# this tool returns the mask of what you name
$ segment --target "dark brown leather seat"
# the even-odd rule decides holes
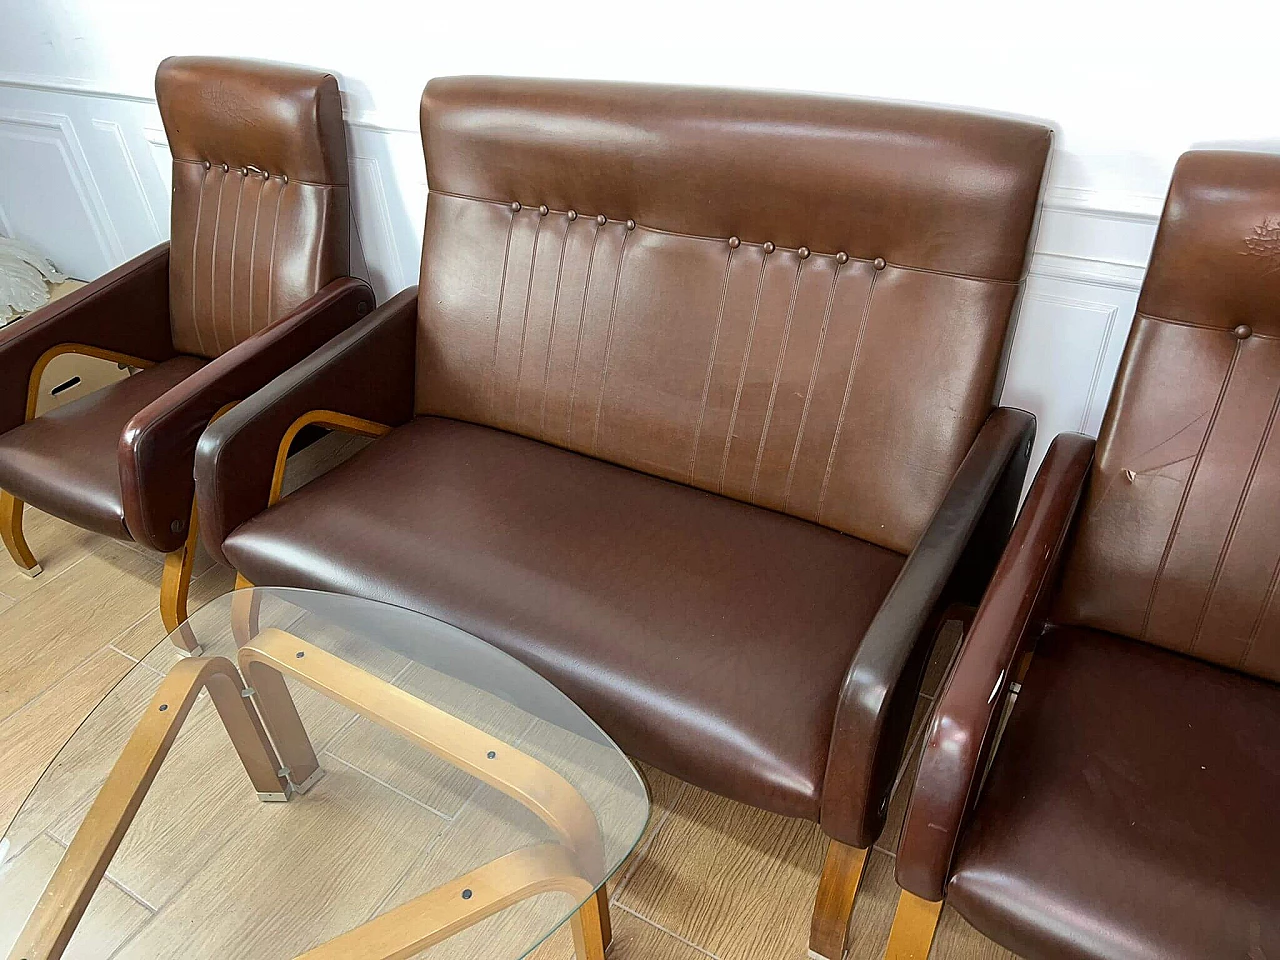
[[[430,185],[420,290],[407,291],[212,426],[201,440],[196,473],[209,549],[257,584],[304,584],[399,601],[454,621],[540,668],[639,757],[722,794],[787,814],[819,820],[832,841],[811,943],[818,955],[840,957],[864,853],[880,831],[938,612],[980,584],[1008,530],[1035,424],[1029,414],[992,406],[1052,139],[1038,124],[895,104],[778,94],[556,81],[456,78],[431,81],[422,100],[422,127]],[[340,470],[275,504],[277,448],[308,420],[384,437]]]
[[[157,97],[173,157],[172,239],[0,332],[0,535],[14,560],[33,576],[41,571],[21,532],[25,502],[96,532],[135,541],[168,555],[161,595],[163,620],[172,631],[184,618],[195,541],[193,464],[197,438],[211,420],[371,310],[374,298],[365,283],[346,277],[350,262],[345,132],[337,83],[333,76],[302,68],[237,60],[170,58],[156,72]],[[34,400],[46,362],[60,353],[85,353],[142,369],[140,373],[36,419]]]
[[[1280,155],[1201,151],[1184,154],[1175,173],[1138,310],[1098,442],[1063,434],[1050,448],[959,658],[939,697],[900,840],[896,875],[904,888],[898,956],[924,955],[932,928],[912,943],[910,918],[935,914],[942,895],[979,930],[1030,960],[1181,960],[1280,956],[1280,598],[1280,320],[1280,258],[1268,234],[1280,217]],[[1007,689],[1034,651],[1001,739],[999,726]],[[995,742],[999,744],[984,787],[981,773]]]
[[[245,576],[334,591],[367,582],[379,597],[443,618],[499,645],[538,670],[591,714],[628,752],[686,779],[728,783],[739,798],[799,817],[817,819],[829,739],[813,733],[832,728],[840,687],[853,652],[902,565],[901,555],[831,530],[482,426],[426,416],[419,418],[242,526],[223,545],[228,557]]]
[[[86,529],[121,539],[130,539],[126,523],[117,454],[121,436],[133,416],[208,363],[200,357],[178,356],[146,369],[0,435],[0,488],[27,503],[38,503],[42,509]]]

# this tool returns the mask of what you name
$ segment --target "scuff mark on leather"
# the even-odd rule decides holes
[[[1264,268],[1264,273],[1269,274],[1280,269],[1280,218],[1266,217],[1260,225],[1254,227],[1253,235],[1244,239],[1245,250],[1244,254],[1258,257],[1269,261]]]

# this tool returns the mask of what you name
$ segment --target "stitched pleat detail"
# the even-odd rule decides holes
[[[818,340],[807,386],[804,401],[786,477],[783,492],[784,511],[789,509],[791,489],[818,376],[830,323],[835,296],[840,276],[842,264],[837,262],[827,296]]]
[[[716,320],[714,328],[702,390],[699,411],[689,464],[688,482],[692,483],[695,475],[697,456],[699,448],[714,371],[715,361],[719,346],[722,330],[734,252],[734,248],[730,247],[726,259]]]
[[[751,319],[749,324],[746,344],[743,353],[723,450],[717,488],[717,492],[723,492],[735,429],[749,366],[749,362],[757,326],[762,292],[770,253],[766,251],[762,258],[760,273],[757,282]]]
[[[759,476],[775,407],[780,381],[792,327],[796,302],[805,261],[801,259],[798,264],[795,277],[793,281],[783,333],[773,377],[762,430],[754,466],[750,491],[750,499],[755,502]]]
[[[567,444],[572,446],[573,428],[573,416],[576,400],[582,343],[586,320],[587,303],[589,298],[596,251],[602,226],[597,222],[593,235],[584,284],[584,290],[576,335],[574,357],[573,361],[568,419]]]
[[[519,413],[520,386],[526,347],[529,312],[537,266],[538,248],[542,225],[546,218],[540,215],[535,227],[531,253],[530,264],[522,322],[515,380],[514,384],[515,396],[515,408],[514,413],[517,417]]]
[[[604,357],[594,421],[591,448],[593,454],[598,446],[599,433],[612,349],[618,294],[628,241],[633,231],[625,230],[620,248],[614,276],[609,315],[606,330]]]
[[[569,241],[569,230],[573,221],[568,221],[562,240],[557,269],[548,334],[540,400],[539,421],[539,432],[545,432],[546,404],[557,322],[557,318],[565,256]]]
[[[495,322],[487,402],[489,412],[492,416],[494,406],[497,378],[497,367],[500,336],[511,245],[517,211],[512,211],[506,236],[503,264],[500,276],[498,305]]]

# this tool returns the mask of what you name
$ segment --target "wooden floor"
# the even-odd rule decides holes
[[[825,840],[817,826],[768,814],[715,796],[645,768],[654,802],[653,818],[641,846],[611,886],[615,940],[610,955],[615,960],[803,960],[810,916]],[[49,760],[106,692],[165,637],[156,605],[162,560],[137,547],[86,533],[57,520],[28,510],[28,540],[46,572],[30,581],[0,555],[0,828],[7,824]],[[871,856],[853,920],[851,957],[879,958],[886,942],[898,891],[893,880],[893,845],[904,810],[900,791],[891,805],[890,824]],[[1011,958],[1011,954],[983,939],[953,912],[945,911],[932,958]],[[232,573],[201,558],[191,596],[192,609],[232,588]],[[537,960],[568,960],[573,953],[566,929],[537,951]],[[931,694],[950,652],[940,648],[925,685]],[[924,696],[919,705],[914,743],[930,700]],[[137,923],[128,909],[119,911],[120,924]],[[120,943],[120,937],[104,936],[100,943]],[[61,849],[51,840],[51,859]]]

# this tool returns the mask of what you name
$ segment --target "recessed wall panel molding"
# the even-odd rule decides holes
[[[362,259],[368,272],[368,279],[379,301],[384,301],[408,284],[404,282],[391,215],[379,162],[371,157],[349,156],[352,207],[356,229],[355,239],[360,252],[355,257]]]
[[[172,187],[172,156],[165,132],[161,127],[148,125],[143,128],[143,135],[150,147],[151,156],[157,171],[165,185],[166,193],[171,193]],[[166,214],[165,221],[165,235],[168,236],[168,218]]]
[[[120,124],[112,120],[96,118],[91,122],[95,128],[113,138],[121,154],[121,159],[136,193],[137,208],[142,211],[155,244],[161,242],[167,235],[167,229],[162,230],[160,225],[164,217],[155,209],[148,191],[143,181],[141,173],[127,142],[124,131]]]
[[[0,104],[0,203],[5,207],[11,233],[34,244],[73,276],[94,277],[124,259],[124,247],[107,211],[92,169],[68,114],[11,109]]]

